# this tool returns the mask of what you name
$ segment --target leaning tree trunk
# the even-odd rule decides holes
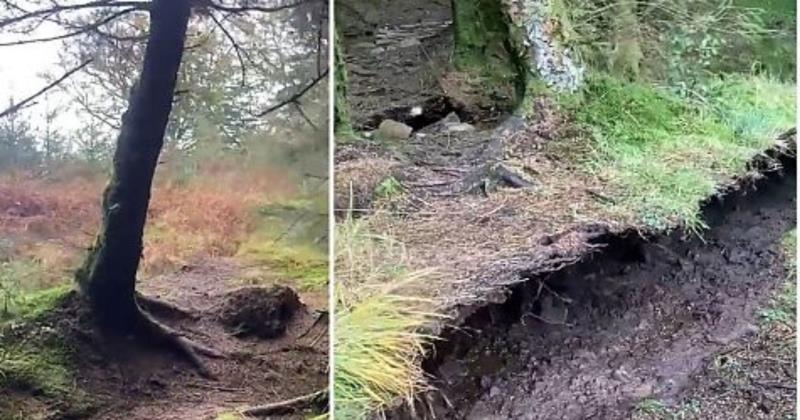
[[[129,98],[129,106],[123,117],[113,161],[113,175],[103,194],[102,209],[103,217],[100,231],[84,264],[75,276],[81,291],[86,297],[97,320],[101,326],[121,332],[132,332],[141,319],[135,296],[136,275],[143,248],[143,233],[146,220],[152,182],[172,105],[174,91],[183,51],[190,10],[189,0],[153,0],[150,9],[150,30],[140,77]]]

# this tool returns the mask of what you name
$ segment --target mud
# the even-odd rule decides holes
[[[683,232],[648,239],[635,235],[601,238],[596,243],[605,249],[570,267],[545,275],[530,275],[528,281],[517,286],[505,303],[483,307],[450,333],[425,364],[440,391],[426,396],[414,416],[404,412],[391,414],[393,418],[418,418],[421,412],[438,419],[629,419],[637,403],[648,398],[670,403],[684,398],[711,356],[733,342],[756,331],[756,313],[787,273],[779,247],[780,237],[796,224],[796,165],[791,161],[782,176],[772,175],[749,188],[706,204],[705,219],[710,228],[700,237]]]

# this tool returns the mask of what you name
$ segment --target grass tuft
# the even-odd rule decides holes
[[[350,419],[367,419],[370,414],[403,402],[411,404],[415,395],[429,387],[420,364],[427,348],[437,338],[424,332],[424,328],[443,316],[437,314],[435,300],[422,297],[414,290],[435,279],[432,271],[409,271],[404,266],[402,245],[387,238],[369,234],[362,223],[349,220],[340,225],[337,234],[337,305],[335,321],[335,368],[334,387],[337,416]]]

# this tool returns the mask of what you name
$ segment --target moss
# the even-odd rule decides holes
[[[234,411],[227,411],[229,412],[225,412],[218,414],[215,420],[243,420],[245,417],[239,413]]]
[[[337,135],[341,135],[346,138],[355,137],[350,121],[349,112],[349,107],[347,101],[347,83],[348,85],[347,71],[344,59],[344,53],[341,44],[340,37],[337,29],[334,33],[334,90],[334,129]]]
[[[69,286],[63,286],[34,293],[26,296],[25,303],[21,305],[14,319],[6,321],[0,328],[0,342],[4,343],[0,350],[0,394],[20,397],[21,404],[14,403],[14,398],[9,398],[4,405],[0,400],[0,418],[33,418],[31,410],[36,410],[37,406],[57,407],[59,413],[65,415],[76,415],[90,411],[93,406],[93,401],[85,392],[75,388],[74,378],[76,369],[74,363],[76,352],[69,344],[61,333],[52,328],[48,319],[53,309],[59,307],[62,301],[72,293]]]
[[[13,315],[16,322],[21,321],[34,321],[39,319],[45,315],[51,310],[56,307],[73,291],[72,286],[68,284],[47,289],[25,294],[21,298],[20,302]]]
[[[522,29],[500,0],[453,0],[453,24],[455,41],[454,64],[458,70],[473,74],[486,81],[489,89],[512,84],[517,95],[510,107],[516,107],[524,97],[528,73],[527,55],[523,42],[524,38]]]
[[[535,111],[534,107],[536,99],[543,97],[551,97],[556,93],[542,80],[532,78],[528,80],[523,99],[520,105],[517,109],[517,115],[518,115],[524,118],[535,116]]]

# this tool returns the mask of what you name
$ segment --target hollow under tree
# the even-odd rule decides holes
[[[143,235],[154,175],[174,100],[176,84],[187,37],[187,27],[193,10],[202,15],[209,15],[226,34],[239,52],[237,41],[221,24],[225,19],[214,19],[214,12],[229,14],[268,13],[308,5],[315,5],[326,12],[325,1],[300,0],[271,7],[256,1],[224,2],[183,0],[128,1],[100,0],[81,3],[52,1],[47,8],[30,11],[11,0],[4,0],[0,15],[0,29],[18,32],[27,25],[33,27],[46,21],[57,23],[70,31],[62,35],[0,42],[0,46],[57,41],[92,32],[99,33],[109,23],[135,12],[147,12],[150,18],[144,57],[138,79],[130,93],[127,110],[123,114],[113,160],[113,174],[103,194],[101,228],[83,265],[75,275],[79,289],[102,332],[137,336],[151,343],[163,344],[178,349],[206,376],[213,376],[200,359],[198,353],[213,357],[223,357],[221,353],[190,340],[178,332],[158,322],[142,308],[168,304],[150,299],[136,293],[136,278],[143,249]],[[0,112],[0,119],[32,104],[35,99],[90,63],[90,58],[31,96]],[[298,105],[297,99],[327,75],[327,70],[318,69],[318,74],[290,97],[252,116],[261,117],[291,104]],[[84,14],[70,19],[63,15],[77,12]],[[245,62],[241,59],[243,76]]]

